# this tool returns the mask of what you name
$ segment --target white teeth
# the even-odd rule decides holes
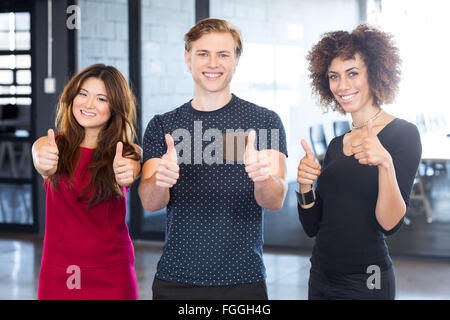
[[[85,111],[81,110],[81,114],[82,113],[88,116],[95,116],[95,113],[89,113]]]
[[[215,78],[216,77],[220,76],[220,74],[215,74],[205,73],[206,76],[209,77]]]
[[[344,100],[348,100],[352,98],[355,94],[351,94],[353,95],[343,96],[340,97]]]

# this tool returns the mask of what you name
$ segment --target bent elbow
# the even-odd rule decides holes
[[[312,238],[316,236],[318,232],[318,229],[317,228],[311,229],[313,228],[304,228],[304,230],[306,234],[309,238]]]

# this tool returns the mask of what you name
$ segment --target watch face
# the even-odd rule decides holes
[[[228,133],[223,134],[223,159],[227,161],[242,162],[244,161],[244,155],[247,143],[248,138],[248,134],[244,132],[234,132]]]

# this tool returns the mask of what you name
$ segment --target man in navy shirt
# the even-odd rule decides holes
[[[197,23],[185,36],[185,59],[195,84],[195,95],[193,99],[172,111],[154,117],[148,124],[143,140],[144,160],[139,193],[144,209],[154,211],[167,207],[166,240],[153,285],[153,299],[268,299],[265,281],[266,275],[262,254],[263,238],[263,208],[275,211],[282,207],[287,191],[287,184],[285,180],[286,140],[284,128],[278,115],[274,112],[241,99],[230,92],[230,83],[243,49],[239,31],[224,20],[206,19]]]

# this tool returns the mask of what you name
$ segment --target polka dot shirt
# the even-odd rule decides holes
[[[229,131],[256,129],[258,140],[257,149],[275,149],[287,155],[285,131],[279,116],[274,112],[243,100],[233,95],[231,101],[219,110],[204,112],[193,109],[190,101],[178,108],[162,115],[156,115],[148,124],[143,141],[144,160],[162,157],[167,149],[164,137],[165,133],[184,132],[183,138],[176,134],[173,136],[179,157],[180,175],[178,181],[170,190],[170,200],[167,206],[166,240],[161,258],[158,264],[156,277],[162,280],[201,286],[219,286],[264,281],[266,276],[262,253],[263,239],[263,218],[262,209],[256,202],[254,195],[254,184],[245,171],[243,163],[226,160],[211,163],[204,158],[197,158],[208,150],[208,146],[216,142],[217,138],[207,138],[207,129],[217,129],[221,134]],[[180,145],[189,146],[189,132],[191,150],[180,149]],[[221,152],[212,151],[212,157]],[[180,162],[180,157],[185,160]]]

